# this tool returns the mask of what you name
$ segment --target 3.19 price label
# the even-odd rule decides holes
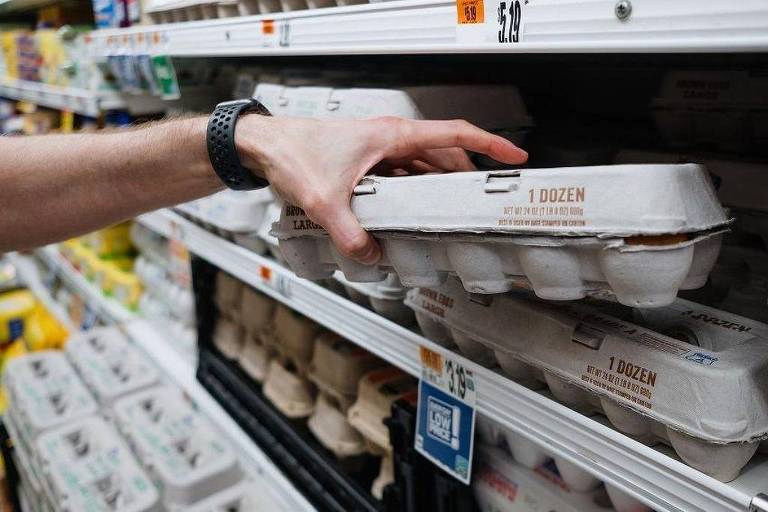
[[[444,355],[424,347],[420,347],[420,358],[422,365],[421,379],[419,385],[419,395],[415,449],[440,468],[466,484],[470,483],[473,451],[475,416],[476,390],[473,372],[464,366],[459,359]]]
[[[524,7],[528,0],[500,0],[497,9],[497,41],[500,43],[520,43],[523,31],[523,21]]]

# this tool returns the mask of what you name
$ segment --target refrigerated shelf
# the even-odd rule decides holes
[[[509,30],[508,16],[497,16],[499,1],[485,2],[483,23],[457,23],[457,2],[446,0],[398,0],[358,5],[273,13],[262,15],[172,23],[93,31],[86,40],[92,55],[161,54],[175,56],[227,56],[369,54],[504,53],[657,53],[758,52],[768,49],[768,4],[760,0],[744,0],[737,2],[714,2],[649,0],[632,2],[628,0],[506,0],[505,8],[519,8],[514,32]]]
[[[767,511],[764,491],[768,490],[768,458],[759,455],[746,467],[739,478],[729,483],[720,482],[653,448],[640,443],[606,426],[520,385],[493,371],[451,353],[475,373],[478,411],[528,438],[550,452],[567,459],[607,482],[617,486],[660,512]],[[137,220],[154,231],[184,243],[191,252],[213,263],[225,271],[415,376],[420,374],[419,346],[425,346],[444,354],[450,352],[416,333],[390,321],[312,282],[296,277],[293,272],[274,261],[220,238],[169,210],[163,210],[140,216]]]

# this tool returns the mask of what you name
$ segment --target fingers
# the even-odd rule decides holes
[[[526,152],[502,137],[487,132],[463,120],[443,121],[401,120],[398,125],[401,132],[395,140],[400,142],[392,151],[402,151],[405,143],[408,153],[417,153],[432,149],[457,147],[484,154],[498,161],[510,164],[521,164],[527,161],[528,156]]]
[[[375,265],[381,258],[381,250],[378,243],[360,225],[357,219],[352,212],[348,202],[337,205],[331,204],[320,211],[313,214],[307,211],[314,221],[325,227],[338,251],[344,256],[354,259],[365,265]]]
[[[424,161],[430,165],[443,171],[449,171],[453,172],[460,171],[472,171],[477,170],[465,150],[458,148],[449,148],[445,149],[424,150],[418,158]]]

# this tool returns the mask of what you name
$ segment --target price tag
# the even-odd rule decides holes
[[[485,19],[484,14],[484,0],[456,0],[457,14],[457,20],[459,24],[479,24],[484,23]]]
[[[290,297],[291,293],[290,284],[290,279],[276,272],[271,268],[262,264],[259,269],[259,273],[263,282],[268,285],[279,293],[286,297]]]
[[[473,372],[465,367],[457,360],[433,351],[424,347],[420,347],[420,357],[422,365],[422,371],[419,388],[417,423],[415,442],[415,449],[439,467],[465,484],[470,483],[473,452],[475,417],[476,389]]]
[[[528,0],[499,0],[496,19],[497,31],[496,35],[498,43],[517,43],[521,42],[523,32],[524,8]]]

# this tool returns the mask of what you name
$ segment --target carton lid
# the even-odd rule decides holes
[[[622,165],[460,173],[389,178],[376,176],[365,178],[355,189],[351,204],[354,212],[364,229],[375,231],[494,233],[572,236],[623,236],[691,233],[715,229],[729,222],[718,200],[706,169],[697,164],[661,165]],[[325,235],[323,228],[306,221],[300,208],[286,205],[275,233],[280,238]]]

